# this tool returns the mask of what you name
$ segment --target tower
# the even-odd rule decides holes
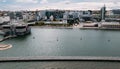
[[[98,25],[100,28],[102,24],[104,21],[105,23],[105,18],[106,10],[106,6],[105,5],[101,8],[100,13],[100,17],[101,21]]]
[[[101,8],[101,20],[104,21],[105,21],[105,17],[106,11],[106,6],[104,5],[105,6]]]

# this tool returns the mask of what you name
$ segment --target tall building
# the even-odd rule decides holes
[[[104,7],[101,8],[101,20],[104,21],[105,21],[105,17],[107,16],[105,16],[106,12],[106,8],[104,4]]]

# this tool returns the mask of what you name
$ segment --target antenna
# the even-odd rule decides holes
[[[106,7],[105,3],[104,6],[105,7]]]

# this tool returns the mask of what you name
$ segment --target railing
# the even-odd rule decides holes
[[[7,62],[20,61],[115,61],[120,62],[120,57],[99,57],[85,56],[40,56],[36,57],[0,57],[0,62]]]

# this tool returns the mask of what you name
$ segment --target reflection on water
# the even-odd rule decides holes
[[[2,44],[12,44],[13,46],[12,48],[4,51],[0,51],[0,57],[12,57],[29,56],[120,56],[119,51],[120,53],[120,35],[119,37],[120,31],[116,31],[98,30],[89,30],[71,29],[46,29],[36,28],[32,28],[32,33],[31,35],[19,37],[7,40],[1,43]]]

